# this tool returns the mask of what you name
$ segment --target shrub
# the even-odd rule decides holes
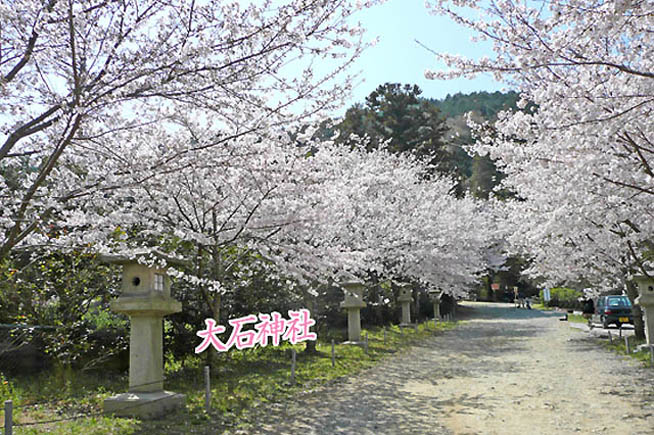
[[[563,287],[558,287],[550,289],[551,300],[544,305],[551,307],[556,307],[572,309],[582,309],[582,304],[578,301],[582,296],[581,292],[574,289]],[[541,289],[540,295],[540,299],[543,300],[543,292]]]

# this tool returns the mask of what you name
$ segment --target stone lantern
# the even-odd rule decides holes
[[[654,345],[654,279],[648,276],[638,275],[634,279],[638,285],[639,296],[634,301],[643,308],[643,315],[645,334],[646,332],[647,344],[650,346]]]
[[[429,291],[429,295],[431,299],[433,304],[434,314],[434,318],[440,320],[441,316],[440,315],[440,298],[442,293],[442,289],[432,289]]]
[[[401,304],[402,314],[401,321],[401,325],[407,325],[411,324],[410,304],[413,300],[412,295],[412,287],[410,284],[406,284],[401,287],[399,296],[398,300]]]
[[[163,316],[182,311],[181,303],[170,296],[170,279],[164,268],[140,264],[137,259],[121,256],[107,255],[100,258],[105,262],[123,265],[121,296],[110,304],[112,311],[128,315],[130,322],[130,344],[129,387],[128,392],[111,397],[104,401],[104,411],[120,416],[134,416],[144,418],[156,418],[184,404],[184,395],[163,390]],[[162,254],[150,253],[155,256],[162,258]]]
[[[363,300],[363,295],[365,287],[359,280],[342,281],[339,285],[345,289],[345,298],[343,302],[341,302],[341,308],[347,309],[348,321],[348,342],[361,342],[361,329],[360,310],[366,307],[366,304]]]

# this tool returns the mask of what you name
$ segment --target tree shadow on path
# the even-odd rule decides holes
[[[495,405],[489,398],[464,391],[456,392],[454,396],[440,398],[439,385],[453,378],[463,377],[472,382],[482,373],[486,375],[496,372],[510,373],[518,369],[510,358],[503,358],[508,354],[526,351],[525,341],[542,333],[542,326],[532,321],[554,316],[534,310],[518,310],[507,305],[485,305],[482,309],[462,307],[458,315],[466,320],[455,329],[434,336],[398,353],[374,368],[332,385],[321,387],[317,391],[300,395],[289,402],[262,409],[241,433],[255,433],[274,434],[282,433],[337,434],[353,433],[364,434],[445,434],[450,433],[440,422],[448,412],[466,413],[470,410],[485,410],[491,412]]]

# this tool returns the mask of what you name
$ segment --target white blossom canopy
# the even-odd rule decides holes
[[[559,281],[585,277],[599,281],[608,278],[620,280],[636,267],[646,265],[654,228],[652,197],[654,193],[654,122],[654,32],[654,11],[652,2],[638,0],[530,2],[465,0],[457,2],[430,1],[433,13],[445,14],[476,31],[480,39],[492,41],[495,57],[473,60],[447,55],[438,55],[451,67],[451,71],[428,71],[428,77],[441,78],[490,72],[522,91],[522,108],[530,103],[533,109],[502,116],[493,129],[480,129],[476,152],[491,154],[508,176],[503,184],[514,191],[521,200],[512,210],[513,244],[533,257],[533,272]],[[467,6],[480,14],[479,20],[461,12]]]
[[[266,131],[270,126],[290,124],[341,104],[352,83],[345,70],[364,48],[361,29],[348,18],[357,10],[375,3],[344,0],[313,0],[261,1],[242,6],[238,2],[135,0],[98,1],[86,0],[18,0],[0,3],[0,96],[2,103],[0,134],[0,259],[35,232],[45,232],[63,207],[73,199],[99,189],[113,189],[124,184],[119,174],[85,162],[106,158],[123,159],[123,165],[147,178],[164,164],[198,148],[210,147],[251,132]],[[200,124],[222,131],[222,135],[181,149],[171,145],[176,131]],[[68,178],[76,178],[80,165],[90,172],[86,184],[70,185]],[[333,66],[326,74],[318,75],[312,65],[317,61]],[[155,161],[147,158],[154,146],[169,149]]]

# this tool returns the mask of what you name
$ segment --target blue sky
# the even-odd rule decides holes
[[[445,66],[437,64],[433,55],[415,42],[416,39],[434,51],[462,55],[475,58],[494,55],[490,44],[474,43],[470,40],[471,33],[445,17],[429,15],[424,7],[424,0],[388,0],[385,4],[371,8],[357,15],[357,18],[367,30],[366,39],[372,39],[379,35],[380,41],[376,46],[369,48],[357,62],[353,70],[362,70],[361,78],[366,80],[355,88],[353,97],[347,107],[357,102],[363,102],[366,96],[379,85],[388,82],[418,84],[423,91],[422,96],[432,98],[444,98],[447,94],[466,93],[485,90],[490,91],[501,90],[507,86],[497,82],[489,75],[470,80],[462,79],[444,81],[426,80],[423,73],[427,69],[439,69]]]

